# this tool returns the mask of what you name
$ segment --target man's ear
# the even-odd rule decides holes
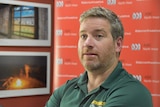
[[[122,48],[123,43],[123,39],[120,35],[115,41],[115,47],[116,51],[115,49],[116,52],[120,52]]]

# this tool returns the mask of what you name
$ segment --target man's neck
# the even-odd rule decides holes
[[[109,76],[114,70],[118,63],[119,62],[115,62],[111,67],[104,72],[95,71],[93,72],[88,71],[88,85],[87,83],[88,92],[89,92],[99,87]]]

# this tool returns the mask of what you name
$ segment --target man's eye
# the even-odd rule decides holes
[[[97,35],[97,37],[104,37],[101,35]]]
[[[82,40],[83,39],[86,39],[87,37],[87,35],[83,35],[85,34],[81,35]]]
[[[96,35],[96,38],[102,38],[104,36],[102,35]]]

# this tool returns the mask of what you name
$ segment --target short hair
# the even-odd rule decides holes
[[[111,33],[114,40],[116,40],[120,35],[123,39],[124,33],[124,29],[121,21],[116,14],[112,11],[106,8],[102,7],[94,7],[82,13],[80,16],[79,22],[82,23],[86,18],[95,17],[100,18],[104,18],[109,21],[109,22],[111,26]]]

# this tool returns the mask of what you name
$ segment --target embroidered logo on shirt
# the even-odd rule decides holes
[[[107,102],[93,100],[89,107],[103,107],[106,103]]]

